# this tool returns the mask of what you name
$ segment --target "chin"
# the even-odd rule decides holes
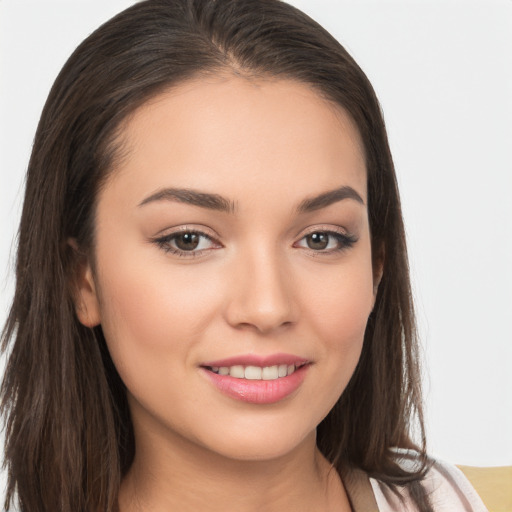
[[[263,429],[250,432],[238,432],[230,433],[226,432],[222,439],[216,440],[211,438],[207,446],[210,450],[227,459],[239,461],[268,461],[285,457],[290,454],[294,453],[298,450],[307,450],[314,448],[316,440],[316,428],[311,431],[303,432],[296,431],[294,432],[287,429],[278,429],[275,427],[271,430],[267,430]]]

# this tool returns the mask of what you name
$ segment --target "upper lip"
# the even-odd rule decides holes
[[[229,367],[238,365],[245,366],[250,366],[267,367],[284,364],[291,365],[291,364],[300,365],[311,362],[309,360],[295,355],[282,353],[276,353],[278,354],[265,355],[265,356],[253,354],[238,355],[227,358],[202,363],[201,366],[206,367]]]

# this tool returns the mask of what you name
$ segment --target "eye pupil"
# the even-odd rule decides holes
[[[200,236],[196,233],[183,233],[175,237],[175,243],[179,250],[190,251],[196,249],[199,244]]]
[[[312,233],[305,238],[307,239],[307,244],[310,249],[314,249],[319,250],[325,249],[328,245],[329,241],[329,234],[322,232]]]

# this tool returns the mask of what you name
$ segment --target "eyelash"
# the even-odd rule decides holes
[[[307,247],[302,247],[314,256],[331,255],[340,253],[353,247],[358,240],[356,236],[335,231],[331,229],[323,229],[316,229],[307,233],[297,242],[293,245],[296,247],[298,243],[304,240],[308,237],[317,234],[322,234],[335,239],[337,243],[337,247],[326,250],[318,250]],[[327,244],[331,244],[330,240]]]
[[[194,229],[185,229],[172,233],[156,239],[154,241],[159,247],[167,253],[186,258],[192,258],[200,256],[211,248],[186,251],[172,246],[171,243],[180,236],[187,235],[196,235],[203,239],[209,240],[211,242],[219,248],[221,244],[217,244],[213,238],[205,233]]]
[[[219,248],[222,246],[211,237],[203,232],[192,229],[185,229],[172,233],[156,239],[154,241],[160,248],[166,252],[182,258],[194,258],[200,256],[213,248],[186,251],[172,246],[171,243],[180,236],[187,235],[196,235],[211,242]],[[315,256],[334,254],[350,249],[359,240],[354,235],[350,235],[327,229],[317,229],[302,236],[299,241],[294,244],[296,248],[298,243],[315,234],[323,234],[336,239],[338,247],[327,250],[320,250],[304,247],[309,253]]]

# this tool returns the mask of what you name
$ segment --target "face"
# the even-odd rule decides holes
[[[253,81],[232,77],[186,82],[144,105],[123,126],[124,155],[97,199],[95,267],[85,266],[80,279],[79,319],[87,326],[101,324],[114,363],[127,388],[137,443],[144,443],[144,436],[182,443],[235,459],[264,459],[286,454],[313,436],[316,428],[344,391],[359,359],[367,320],[373,306],[375,293],[368,220],[365,163],[358,131],[346,113],[304,85],[291,81]]]

